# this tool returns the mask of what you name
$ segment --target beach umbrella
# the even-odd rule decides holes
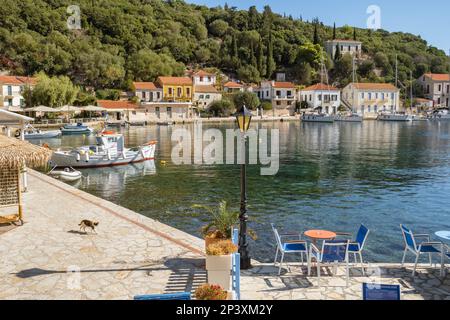
[[[32,108],[25,109],[25,111],[40,112],[61,112],[60,109],[56,108],[47,107],[47,106],[40,105]]]

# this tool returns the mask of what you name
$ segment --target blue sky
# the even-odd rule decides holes
[[[261,11],[265,4],[269,4],[274,12],[290,14],[295,18],[302,16],[305,21],[317,17],[327,25],[332,25],[334,21],[339,26],[346,24],[359,27],[366,28],[366,22],[369,15],[365,13],[369,5],[378,5],[381,10],[381,24],[383,29],[390,31],[399,31],[408,32],[419,35],[430,44],[448,52],[450,48],[450,0],[431,0],[425,1],[409,0],[262,0],[258,1],[252,0],[186,0],[187,2],[212,6],[223,5],[227,2],[229,6],[235,6],[241,9],[247,9],[254,4]]]

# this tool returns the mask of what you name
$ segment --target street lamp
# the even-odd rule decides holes
[[[237,123],[239,128],[241,132],[242,154],[243,160],[241,164],[241,187],[240,215],[239,217],[240,223],[239,242],[240,264],[241,269],[246,270],[251,268],[251,260],[249,256],[248,250],[247,233],[247,224],[248,218],[246,204],[247,204],[246,181],[246,133],[249,128],[252,116],[252,114],[244,105],[241,109],[237,111],[236,116]]]

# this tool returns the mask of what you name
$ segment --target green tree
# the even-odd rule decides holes
[[[239,79],[242,81],[249,83],[256,83],[260,81],[260,74],[258,70],[254,66],[250,65],[245,65],[247,66],[242,66],[238,69],[237,74]]]
[[[159,54],[147,49],[143,49],[138,52],[130,56],[130,58],[127,64],[128,69],[133,78],[138,81],[154,81],[159,75],[172,76],[179,76],[183,74],[185,68],[184,64],[175,61],[171,56],[164,54]]]
[[[273,47],[272,32],[270,32],[269,34],[268,47],[267,45],[268,51],[267,56],[266,77],[270,79],[276,69],[276,65],[275,61],[273,57]]]
[[[229,27],[228,23],[225,21],[221,19],[216,19],[218,20],[214,20],[209,26],[209,32],[213,35],[217,37],[222,37],[227,31]]]
[[[215,117],[229,117],[231,114],[234,108],[233,102],[225,98],[225,99],[220,100],[212,102],[208,108],[208,113]]]
[[[244,106],[245,105],[247,109],[252,110],[254,110],[260,105],[260,101],[256,94],[249,92],[240,92],[233,94],[232,98],[235,108],[238,110]]]
[[[336,38],[336,23],[334,23],[333,28],[333,38],[331,39],[335,40]]]
[[[70,79],[66,76],[50,77],[41,72],[36,76],[37,82],[32,91],[31,95],[32,105],[43,105],[48,106],[53,108],[60,107],[64,105],[71,105],[75,100],[79,91],[78,87],[74,86]]]

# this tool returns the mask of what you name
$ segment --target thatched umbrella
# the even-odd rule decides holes
[[[37,167],[45,165],[51,157],[51,150],[37,146],[27,142],[0,135],[0,208],[4,208],[17,207],[18,213],[6,216],[0,216],[0,223],[13,223],[18,221],[22,222],[21,184],[20,179],[21,171],[24,166],[33,167]]]

